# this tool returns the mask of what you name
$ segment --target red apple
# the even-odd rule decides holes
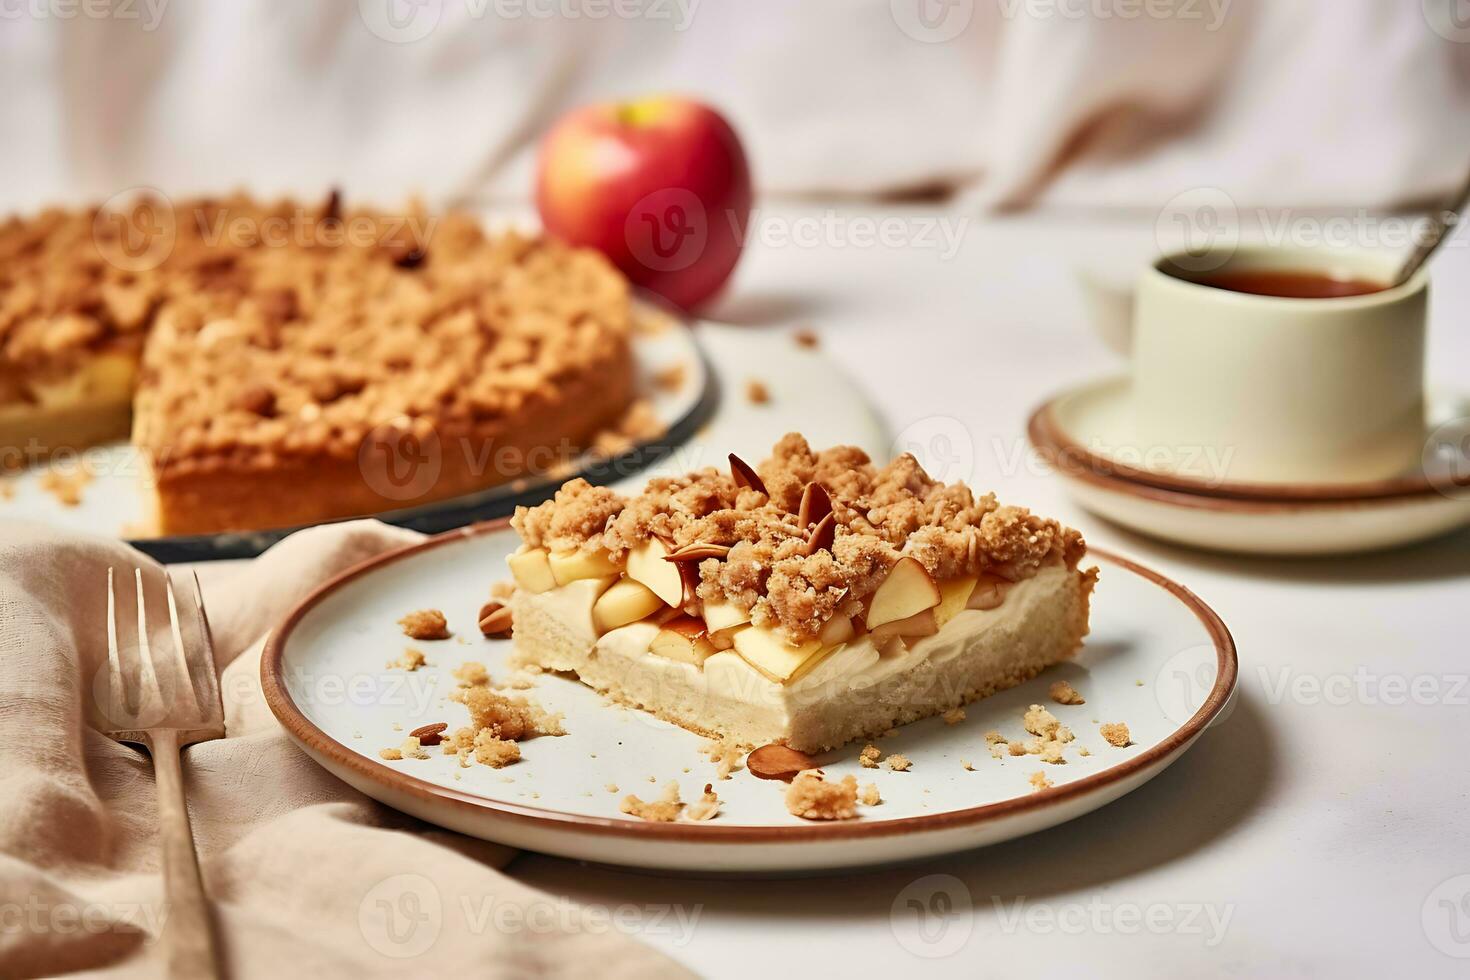
[[[729,278],[739,258],[752,204],[751,178],[746,158],[735,132],[718,112],[700,103],[675,97],[657,97],[630,102],[595,105],[575,110],[560,118],[542,142],[538,168],[536,203],[547,232],[570,243],[600,249],[635,284],[660,295],[681,308],[691,309],[715,295]]]

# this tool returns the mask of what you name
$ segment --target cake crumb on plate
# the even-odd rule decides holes
[[[826,782],[820,770],[807,770],[797,775],[785,793],[785,802],[788,812],[803,819],[816,820],[841,820],[855,817],[858,788],[855,777],[849,774],[837,783]]]
[[[1083,696],[1068,682],[1064,680],[1058,680],[1051,684],[1048,692],[1050,699],[1059,704],[1066,705],[1080,705],[1085,703]]]
[[[404,633],[411,638],[422,641],[447,639],[450,635],[447,625],[447,621],[442,611],[435,609],[425,609],[409,613],[398,621]]]
[[[386,662],[386,669],[399,669],[410,672],[414,672],[427,663],[425,656],[421,651],[411,647],[406,649],[397,659]]]

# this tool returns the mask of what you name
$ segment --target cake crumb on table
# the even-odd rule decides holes
[[[1009,755],[1014,757],[1027,755],[1027,750],[1026,745],[1018,741],[1006,742]]]
[[[64,506],[71,508],[79,506],[82,502],[84,489],[94,480],[93,470],[87,464],[63,469],[54,467],[46,469],[39,480],[41,489],[52,496]]]
[[[974,771],[974,767],[968,760],[964,759],[960,759],[960,763],[963,769],[967,771]]]
[[[409,613],[398,621],[406,636],[418,640],[440,640],[449,638],[450,634],[444,614],[438,609],[426,609]]]
[[[882,803],[880,791],[875,783],[868,783],[863,786],[859,795],[859,799],[862,804],[869,806],[875,806]]]
[[[841,820],[855,817],[858,790],[856,778],[849,774],[837,783],[826,782],[820,770],[807,770],[797,775],[786,791],[784,799],[788,812],[803,819],[816,820]]]
[[[820,342],[819,336],[813,331],[809,329],[801,329],[796,331],[792,335],[793,339],[797,346],[807,349],[815,349],[819,346]]]
[[[425,656],[422,652],[412,648],[406,648],[402,654],[396,659],[387,661],[386,665],[387,669],[399,669],[411,672],[416,671],[427,663]]]
[[[1068,682],[1064,680],[1059,680],[1051,684],[1048,692],[1050,699],[1059,704],[1066,705],[1080,705],[1086,703],[1081,694]]]
[[[963,707],[956,707],[944,712],[942,718],[946,725],[955,725],[966,719],[966,713]]]
[[[767,405],[771,400],[770,391],[764,383],[756,379],[748,379],[745,388],[746,399],[752,404],[757,405]]]
[[[1124,723],[1105,723],[1099,729],[1100,733],[1107,742],[1116,747],[1125,747],[1132,744],[1131,735],[1128,726]]]
[[[1050,788],[1054,785],[1044,772],[1039,771],[1029,775],[1028,780],[1034,791],[1039,791]]]
[[[859,757],[859,763],[864,768],[878,768],[880,764],[880,760],[882,756],[882,751],[876,746],[870,743],[861,750]]]
[[[605,786],[605,790],[610,793],[615,793],[619,792],[619,788],[617,784],[609,782]]]
[[[885,760],[885,764],[889,770],[897,772],[905,772],[909,771],[912,765],[911,761],[905,756],[899,753],[895,753],[888,756]]]

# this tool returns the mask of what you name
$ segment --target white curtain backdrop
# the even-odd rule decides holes
[[[1450,189],[1470,162],[1470,2],[1463,0],[691,0],[0,0],[0,210],[31,210],[47,202],[99,198],[141,184],[179,193],[232,189],[315,194],[335,183],[351,193],[393,203],[416,191],[434,203],[524,198],[529,194],[537,136],[560,111],[583,102],[674,90],[708,100],[726,111],[747,142],[760,188],[766,194],[886,194],[947,187],[973,206],[1151,207],[1190,187],[1223,187],[1241,206],[1378,207],[1421,201]]]

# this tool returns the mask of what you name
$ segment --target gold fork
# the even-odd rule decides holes
[[[218,977],[219,973],[210,914],[191,833],[180,764],[182,747],[224,736],[223,709],[212,654],[212,646],[197,576],[189,576],[190,592],[181,608],[169,573],[154,569],[132,568],[133,596],[109,567],[107,593],[108,663],[94,682],[92,703],[95,727],[116,741],[144,746],[152,757],[158,794],[158,819],[168,913],[163,931],[171,977]],[[166,605],[168,623],[162,624],[156,610]],[[152,626],[148,614],[150,605],[155,612]]]

